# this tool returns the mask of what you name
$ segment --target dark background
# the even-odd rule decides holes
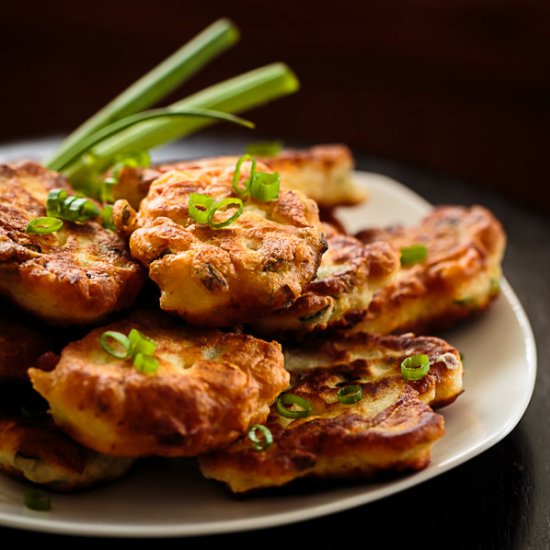
[[[525,203],[550,212],[550,195],[546,165],[542,156],[550,142],[550,3],[521,0],[373,0],[350,2],[251,1],[99,0],[87,2],[57,0],[16,2],[3,0],[0,10],[0,142],[70,131],[119,92],[218,17],[231,17],[243,32],[239,45],[221,56],[177,93],[176,99],[222,79],[277,60],[286,61],[298,74],[303,87],[298,94],[255,111],[251,116],[263,135],[308,143],[342,141],[367,154],[467,178],[475,184],[499,189]],[[220,127],[216,132],[226,133],[234,130]]]

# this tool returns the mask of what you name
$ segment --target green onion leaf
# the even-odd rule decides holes
[[[23,494],[24,504],[29,509],[37,511],[50,511],[52,507],[50,495],[39,489],[28,489],[30,490],[25,490]]]
[[[406,247],[401,248],[401,266],[407,266],[415,264],[423,261],[427,258],[428,251],[426,246],[421,244],[413,245]]]
[[[52,233],[57,231],[63,227],[63,221],[57,218],[51,217],[37,217],[29,222],[25,229],[26,233],[42,235]]]
[[[214,199],[207,195],[198,193],[191,193],[189,197],[188,208],[189,216],[198,223],[203,224],[208,224],[208,218],[211,209],[215,203]]]
[[[273,157],[278,155],[281,151],[283,147],[283,143],[280,141],[265,141],[263,142],[259,142],[248,144],[246,148],[246,153],[257,156],[262,157]]]
[[[101,334],[99,339],[102,347],[109,354],[119,359],[125,359],[130,357],[130,342],[127,336],[117,331],[106,331]],[[112,345],[111,341],[119,345],[116,347]]]
[[[250,187],[250,194],[257,200],[266,202],[278,199],[280,187],[280,174],[276,172],[272,173],[259,172],[254,174]]]
[[[74,151],[79,148],[81,142],[89,136],[112,122],[141,111],[160,101],[177,87],[197,72],[212,59],[231,46],[238,40],[239,35],[238,30],[231,21],[220,19],[206,29],[201,33],[132,85],[88,120],[69,136],[60,147],[48,164],[49,169],[60,171],[62,167],[67,165],[68,160],[75,157]]]
[[[256,166],[256,159],[252,156],[248,154],[245,154],[238,159],[234,173],[232,181],[232,187],[234,192],[239,195],[244,197],[248,195],[250,190],[250,185],[253,178],[255,174]],[[251,161],[250,175],[245,181],[242,187],[239,185],[241,166],[246,161]]]
[[[80,162],[80,157],[102,143],[107,142],[118,135],[122,134],[133,126],[146,126],[156,119],[206,118],[234,123],[250,128],[255,127],[252,122],[230,114],[218,111],[198,108],[167,108],[140,112],[116,121],[85,138],[74,147],[73,156],[67,159],[66,163],[59,167],[59,171],[65,172],[74,184],[72,176],[73,170],[72,164]],[[90,166],[97,171],[105,169],[107,165],[119,155],[110,156],[107,160],[103,160],[97,155],[93,153],[84,161],[90,171]],[[95,163],[90,163],[90,158],[95,159]],[[124,150],[120,155],[128,153]],[[152,144],[149,148],[156,145]]]
[[[157,370],[159,365],[158,360],[154,357],[141,353],[137,353],[134,358],[133,363],[137,370],[145,374],[154,374]]]
[[[243,211],[244,207],[242,200],[238,198],[226,198],[214,204],[210,209],[208,215],[208,224],[215,229],[219,229],[228,226],[233,223],[236,219],[240,217]],[[214,221],[214,217],[219,210],[228,210],[232,207],[236,207],[236,211],[229,217],[218,222]]]
[[[276,403],[277,412],[282,416],[291,419],[304,418],[310,415],[312,407],[309,401],[297,395],[289,393],[286,393],[279,396]],[[299,407],[299,409],[290,409],[285,407],[285,405],[293,405]]]
[[[352,404],[357,402],[362,399],[362,387],[359,385],[348,385],[339,389],[337,393],[337,397],[339,402],[343,404]]]
[[[271,431],[265,426],[258,424],[254,424],[248,432],[248,438],[252,441],[253,447],[256,451],[264,451],[273,444],[273,439]],[[262,438],[258,438],[257,432],[261,432]]]
[[[418,380],[424,377],[430,371],[430,361],[428,356],[424,354],[419,354],[415,355],[411,355],[402,361],[401,366],[402,377],[406,380]]]
[[[284,95],[295,92],[299,86],[297,78],[285,64],[276,63],[243,74],[210,87],[171,105],[171,110],[188,109],[209,109],[230,113],[241,112],[263,104]],[[93,148],[94,165],[104,169],[111,164],[113,159],[118,155],[138,150],[147,150],[191,134],[212,123],[211,119],[195,117],[184,119],[151,120],[127,129],[103,141]],[[80,158],[63,171],[75,186],[84,186],[89,176],[89,170],[84,159]]]

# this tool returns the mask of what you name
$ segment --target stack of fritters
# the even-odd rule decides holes
[[[48,192],[55,187],[71,191],[65,179],[31,162],[1,167],[0,290],[13,306],[27,310],[34,320],[4,311],[5,337],[19,344],[0,356],[0,391],[11,391],[15,379],[29,392],[29,380],[48,403],[46,416],[21,413],[29,395],[14,394],[16,406],[0,411],[0,469],[54,489],[73,490],[120,477],[136,458],[151,456],[199,456],[203,475],[225,482],[235,493],[282,485],[298,478],[371,478],[382,473],[418,470],[429,465],[431,446],[444,434],[444,418],[431,409],[451,403],[462,391],[462,366],[457,349],[434,337],[386,336],[393,332],[447,324],[487,305],[496,294],[505,235],[495,218],[483,208],[438,208],[416,228],[375,229],[348,236],[331,212],[336,207],[361,203],[367,195],[352,182],[352,156],[345,146],[324,146],[258,159],[257,170],[281,174],[281,189],[277,200],[246,199],[242,214],[231,225],[217,229],[197,222],[189,214],[189,194],[200,193],[215,201],[235,196],[233,181],[237,158],[225,157],[184,162],[144,169],[123,168],[113,194],[118,198],[113,210],[116,233],[95,222],[65,223],[60,232],[33,236],[24,230],[30,219],[43,215]],[[128,336],[134,329],[155,343],[156,372],[140,372],[128,357],[114,357],[101,340],[106,331]],[[429,372],[419,380],[404,380],[400,363],[418,353],[429,356]],[[402,248],[419,244],[427,247],[427,257],[411,266],[400,265]],[[304,415],[297,405],[288,405],[291,418],[281,415],[281,403],[289,393],[308,403],[312,410]],[[79,333],[52,331],[51,325],[85,325]],[[259,433],[269,433],[274,442],[257,445]],[[246,161],[241,168],[241,184],[251,173]],[[161,293],[158,299],[153,285],[143,286],[147,273]],[[350,387],[356,394],[352,400],[345,397]]]

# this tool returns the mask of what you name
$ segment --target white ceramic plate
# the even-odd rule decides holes
[[[141,465],[128,477],[107,487],[76,495],[53,495],[53,511],[44,513],[27,510],[21,505],[24,485],[0,476],[0,524],[24,529],[71,534],[107,536],[185,536],[220,533],[276,526],[330,514],[381,499],[438,475],[472,458],[495,444],[510,432],[522,417],[532,395],[536,372],[536,352],[531,328],[519,301],[508,284],[504,281],[502,295],[484,315],[447,335],[447,339],[465,355],[465,392],[454,404],[441,411],[445,416],[447,433],[434,447],[431,465],[423,471],[394,481],[337,488],[306,494],[260,497],[242,501],[233,500],[219,484],[202,479],[193,460],[158,460]],[[359,173],[358,178],[369,190],[371,198],[366,206],[346,210],[343,216],[350,230],[354,231],[366,226],[399,222],[416,223],[431,206],[416,194],[393,180],[375,174]]]

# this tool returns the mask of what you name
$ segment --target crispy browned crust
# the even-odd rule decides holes
[[[100,452],[118,456],[190,456],[226,445],[234,440],[253,423],[264,421],[275,398],[287,385],[289,376],[285,370],[280,345],[274,341],[270,343],[242,334],[187,328],[166,317],[143,314],[93,331],[82,340],[68,345],[54,371],[48,373],[32,368],[29,373],[35,389],[48,400],[55,421],[79,442]],[[149,375],[140,373],[129,360],[118,360],[105,352],[100,346],[99,337],[106,329],[127,333],[135,327],[158,344],[155,356],[160,363],[156,374]]]
[[[330,210],[339,206],[351,206],[363,203],[367,198],[367,192],[356,185],[353,179],[354,160],[351,151],[347,146],[339,144],[331,144],[302,149],[285,149],[275,156],[258,158],[262,162],[280,174],[285,187],[302,192],[317,203],[321,209]],[[138,209],[141,201],[145,198],[152,182],[162,174],[175,170],[184,170],[194,166],[206,166],[216,162],[219,158],[205,158],[157,165],[149,168],[123,168],[119,176],[119,183],[113,189],[114,199],[126,199],[134,209]]]
[[[58,187],[73,193],[63,177],[32,162],[23,162],[15,165],[0,165],[0,293],[22,308],[49,322],[67,324],[81,324],[94,322],[111,312],[129,306],[134,300],[144,281],[142,266],[130,258],[124,242],[118,235],[95,222],[80,224],[66,222],[60,231],[45,235],[35,235],[24,232],[30,219],[45,215],[45,206],[48,192]]]
[[[0,423],[0,471],[18,479],[24,479],[52,490],[63,492],[70,492],[85,489],[117,479],[126,473],[134,462],[130,459],[111,457],[99,454],[76,443],[56,425],[46,412],[46,408],[25,390],[19,389],[14,393],[13,387],[4,387],[1,392]]]
[[[388,282],[399,268],[399,251],[384,241],[366,245],[351,236],[342,234],[329,224],[324,224],[328,245],[327,251],[323,256],[316,277],[307,287],[304,292],[293,305],[258,319],[252,325],[252,329],[263,335],[280,336],[287,333],[302,334],[316,330],[324,330],[328,328],[349,327],[364,317],[374,291]]]
[[[435,338],[415,338],[411,335],[399,337],[382,337],[363,334],[344,341],[313,341],[307,347],[287,352],[286,363],[292,374],[290,392],[306,399],[312,404],[312,412],[307,418],[289,419],[280,416],[274,405],[266,424],[273,437],[273,444],[265,451],[255,451],[249,439],[244,437],[228,448],[200,457],[201,472],[207,477],[225,482],[236,493],[282,485],[303,477],[326,478],[371,478],[387,473],[421,469],[429,465],[431,447],[444,433],[444,418],[432,411],[429,404],[440,402],[450,379],[462,381],[462,367],[457,351],[443,341]],[[399,365],[404,358],[415,353],[427,353],[431,360],[431,370],[422,380],[407,382],[402,379]],[[361,385],[363,399],[353,404],[341,404],[337,397],[338,389],[349,384]]]
[[[434,209],[418,226],[407,228],[399,226],[387,229],[373,229],[362,231],[356,236],[365,243],[385,241],[399,248],[423,243],[429,249],[426,261],[410,266],[404,266],[393,280],[375,293],[364,320],[357,325],[354,330],[385,334],[410,330],[423,332],[447,327],[454,323],[486,308],[498,294],[501,275],[501,262],[505,247],[506,237],[502,226],[489,210],[482,207],[441,206]]]
[[[188,197],[193,192],[205,194],[218,200],[232,196],[232,179],[237,158],[225,157],[164,174],[151,185],[147,198],[142,201],[138,216],[134,217],[127,203],[119,200],[115,205],[114,218],[119,230],[130,234],[131,254],[149,268],[149,275],[161,289],[161,308],[199,326],[227,326],[251,320],[293,303],[315,275],[326,243],[315,203],[297,192],[281,189],[278,201],[261,202],[248,198],[241,216],[229,226],[220,230],[198,224],[188,215]],[[247,177],[247,167],[243,167],[242,178]],[[267,167],[258,164],[258,170],[268,171]]]

